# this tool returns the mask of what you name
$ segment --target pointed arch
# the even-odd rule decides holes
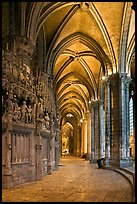
[[[123,18],[121,33],[120,45],[119,60],[119,73],[125,73],[126,71],[126,60],[127,44],[128,38],[129,28],[131,15],[132,11],[131,6],[131,2],[126,2],[125,5],[124,9]]]

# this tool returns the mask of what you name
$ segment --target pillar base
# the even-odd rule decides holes
[[[90,162],[91,158],[91,154],[87,154],[86,156],[86,160],[89,160]]]
[[[37,174],[36,177],[36,181],[41,181],[42,179],[42,174],[40,173],[41,174]]]
[[[126,167],[133,166],[133,162],[132,159],[127,157],[128,158],[116,159],[111,159],[110,162],[110,166],[115,167],[119,167],[117,168],[122,167]]]
[[[115,167],[119,168],[120,166],[120,160],[118,159],[112,159],[108,160],[110,161],[109,165],[110,163],[110,167]]]
[[[131,158],[129,157],[130,158],[125,158],[120,160],[120,167],[128,167],[133,166],[133,162]]]
[[[110,167],[110,159],[105,159],[104,166],[107,167],[105,168]]]
[[[55,166],[55,171],[59,170],[59,166]]]
[[[2,185],[4,189],[8,189],[13,187],[12,174],[8,175],[3,175],[2,181]]]
[[[47,172],[48,175],[51,175],[52,173],[52,166],[51,161],[48,161]]]

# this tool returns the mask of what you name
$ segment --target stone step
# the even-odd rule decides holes
[[[134,176],[135,172],[135,170],[134,169],[124,168],[120,167],[120,169],[133,176]]]
[[[130,171],[128,168],[124,168],[120,167],[121,168],[110,167],[105,168],[108,169],[115,171],[121,175],[125,177],[130,184],[133,190],[133,202],[135,202],[135,170],[134,169],[130,169]]]
[[[132,187],[133,193],[133,202],[135,202],[135,172],[131,171],[127,170],[129,169],[122,168],[118,168],[120,169],[112,169],[117,172],[123,176],[128,180]]]
[[[131,178],[132,182],[133,190],[135,190],[135,166],[127,168],[121,168],[123,167],[120,168],[122,171],[127,173],[127,174],[132,176],[132,180]]]
[[[132,175],[128,172],[120,168],[121,169],[114,168],[116,169],[112,169],[117,172],[123,176],[127,179],[128,179],[128,180],[133,187],[133,175]]]

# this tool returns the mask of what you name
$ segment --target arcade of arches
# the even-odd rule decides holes
[[[60,157],[66,154],[81,157],[86,154],[86,161],[95,162],[100,158],[105,158],[105,166],[127,167],[132,166],[135,159],[135,66],[135,14],[133,2],[3,2],[2,5],[2,180],[3,188],[9,188],[30,181],[40,180],[48,174],[52,174],[53,171],[58,170]]]

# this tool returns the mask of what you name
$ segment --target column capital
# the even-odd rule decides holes
[[[102,78],[102,82],[105,84],[111,83],[110,82],[110,76],[112,75],[107,75],[109,76],[105,76],[103,80]]]
[[[99,103],[99,100],[98,99],[94,99],[92,100],[91,101],[91,107],[97,107]]]
[[[99,99],[99,104],[101,105],[102,104],[103,105],[104,104],[104,100],[103,99]]]
[[[91,119],[91,112],[89,111],[85,113],[87,121],[90,117]]]
[[[130,84],[132,80],[130,76],[127,75],[127,73],[121,73],[120,76],[121,81],[127,85],[129,85]]]

